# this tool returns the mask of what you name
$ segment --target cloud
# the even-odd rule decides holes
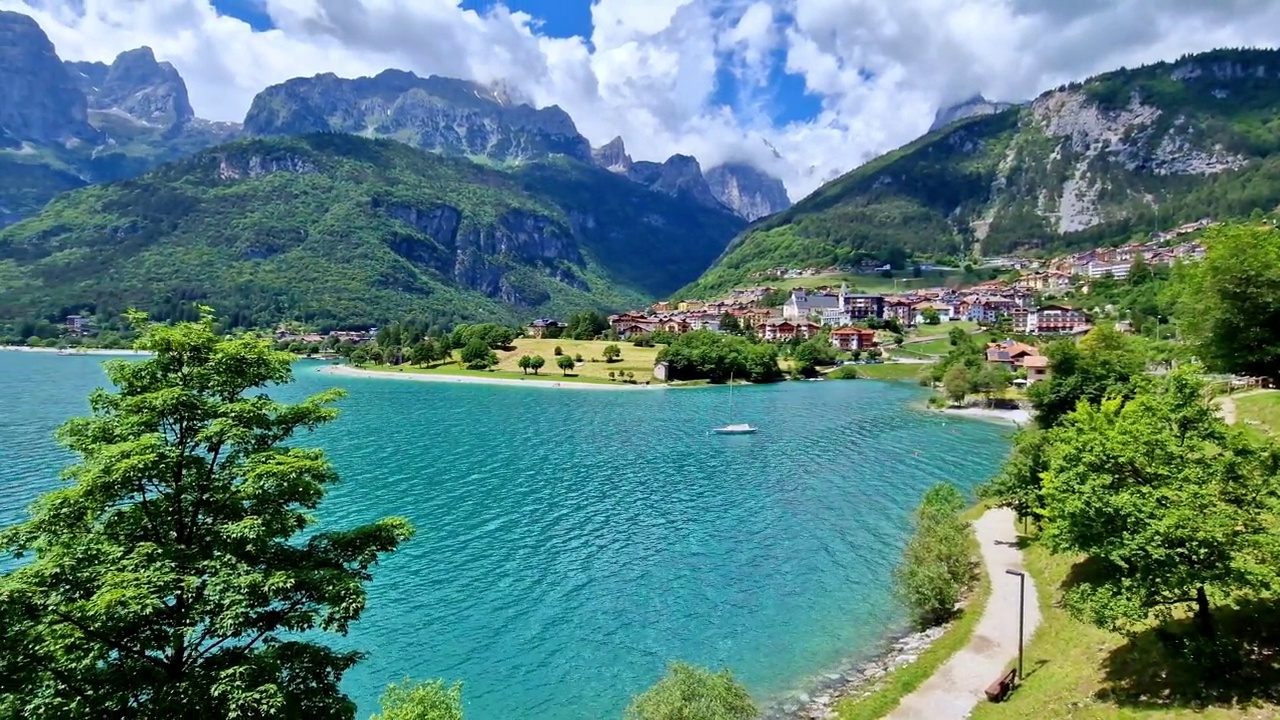
[[[145,44],[182,71],[198,114],[214,119],[241,119],[258,90],[293,77],[332,72],[348,77],[374,74],[388,67],[501,83],[539,105],[557,104],[567,110],[594,145],[621,133],[635,158],[660,160],[676,152],[696,155],[706,167],[725,161],[749,161],[783,178],[795,199],[825,180],[917,136],[927,128],[937,108],[980,92],[994,99],[1028,100],[1043,89],[1121,66],[1132,66],[1216,47],[1270,45],[1280,39],[1280,0],[703,0],[592,0],[590,37],[547,37],[538,18],[498,6],[486,12],[463,9],[457,0],[255,0],[276,28],[256,33],[245,22],[218,14],[207,0],[0,0],[0,8],[32,13],[67,59],[110,60],[119,52]],[[782,73],[792,73],[817,102],[810,116],[775,121],[768,110],[795,98],[775,96]]]

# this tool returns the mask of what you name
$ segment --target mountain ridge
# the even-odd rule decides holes
[[[701,279],[683,290],[682,295],[708,295],[747,282],[753,273],[777,267],[824,267],[889,262],[900,269],[909,255],[966,262],[974,256],[1081,248],[1122,241],[1130,237],[1207,216],[1226,218],[1274,208],[1280,201],[1280,85],[1280,49],[1215,50],[1133,69],[1121,69],[1046,91],[1029,104],[960,119],[840,176],[786,211],[752,224]]]

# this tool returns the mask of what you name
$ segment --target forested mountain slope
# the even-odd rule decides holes
[[[160,168],[134,180],[87,188],[58,197],[40,214],[0,232],[0,322],[63,316],[86,311],[108,319],[135,305],[161,318],[188,317],[196,303],[209,304],[236,326],[262,326],[289,319],[328,325],[367,325],[415,314],[443,325],[465,320],[516,320],[586,308],[623,309],[663,295],[696,278],[743,225],[733,214],[651,191],[607,171],[567,160],[527,164],[505,173],[463,159],[440,157],[397,142],[334,134],[238,141]]]
[[[906,254],[963,257],[1025,249],[1054,249],[1095,245],[1205,216],[1230,217],[1280,205],[1280,50],[1220,50],[1136,69],[1124,69],[1047,92],[1028,105],[989,115],[960,120],[838,178],[788,210],[752,225],[686,294],[708,294],[744,282],[752,272],[769,268],[847,265],[864,259],[899,260]]]

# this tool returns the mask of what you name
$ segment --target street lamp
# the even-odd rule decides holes
[[[1019,620],[1018,643],[1018,682],[1020,683],[1023,679],[1023,646],[1024,624],[1025,602],[1025,573],[1017,570],[1007,569],[1005,573],[1019,577],[1020,588],[1019,595]]]

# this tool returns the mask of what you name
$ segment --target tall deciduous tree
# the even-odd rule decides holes
[[[1157,389],[1142,392],[1132,400],[1109,399],[1097,407],[1084,403],[1054,431],[1042,489],[1048,522],[1045,537],[1055,550],[1081,552],[1091,558],[1091,567],[1065,596],[1069,607],[1079,616],[1108,629],[1124,630],[1140,626],[1151,618],[1168,619],[1176,607],[1193,607],[1201,632],[1213,633],[1211,605],[1242,591],[1275,586],[1276,560],[1269,512],[1277,492],[1277,449],[1253,444],[1239,431],[1226,426],[1204,398],[1202,384],[1185,368],[1168,376]]]
[[[372,566],[411,535],[409,523],[396,517],[344,531],[316,531],[313,512],[337,477],[322,453],[287,442],[297,434],[333,420],[339,391],[325,392],[293,405],[275,402],[260,390],[291,381],[291,359],[254,337],[218,338],[207,308],[201,321],[173,326],[146,326],[136,347],[156,354],[142,362],[112,361],[105,366],[116,391],[96,390],[90,397],[91,416],[66,422],[57,436],[80,460],[63,474],[69,484],[40,498],[27,521],[0,532],[0,547],[30,561],[0,577],[0,716],[37,719],[209,717],[352,718],[355,706],[339,690],[339,681],[361,654],[328,648],[320,631],[344,633],[363,611]]]
[[[1175,272],[1175,290],[1179,297],[1176,315],[1201,360],[1213,370],[1280,379],[1280,230],[1258,226],[1226,226],[1210,230],[1205,236],[1206,256],[1202,262],[1181,266]]]
[[[894,572],[895,590],[907,605],[917,626],[923,629],[942,623],[951,618],[963,593],[974,577],[975,564],[970,551],[968,526],[960,515],[966,503],[959,491],[951,484],[941,483],[927,491],[916,512],[914,533],[904,550],[902,561]]]
[[[1055,341],[1046,351],[1052,372],[1050,378],[1030,386],[1028,394],[1036,411],[1036,421],[1043,428],[1053,427],[1082,401],[1096,405],[1108,396],[1131,397],[1142,384],[1146,365],[1146,356],[1139,342],[1106,325],[1099,325],[1089,332],[1078,344],[1070,340]]]

